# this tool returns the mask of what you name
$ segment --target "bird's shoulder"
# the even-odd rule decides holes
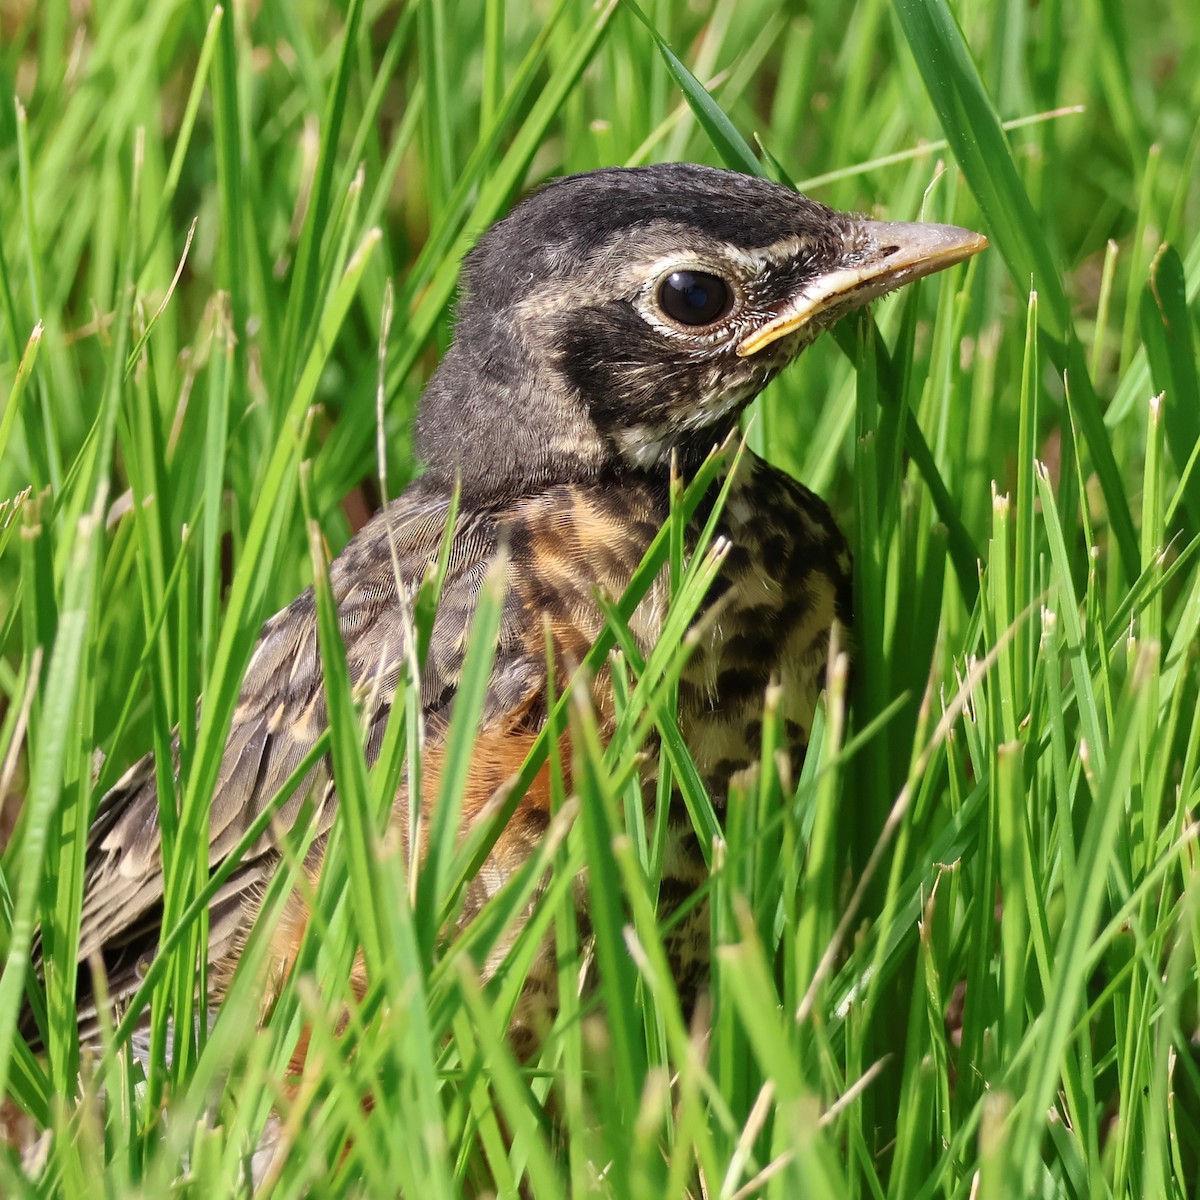
[[[447,724],[454,702],[480,592],[491,571],[504,575],[501,628],[481,720],[481,732],[512,729],[515,721],[534,728],[544,714],[547,624],[563,668],[579,662],[604,623],[594,591],[620,595],[661,521],[661,502],[651,488],[563,483],[529,495],[459,505],[444,577],[420,675],[421,702],[434,745]],[[249,663],[232,719],[211,806],[210,864],[225,857],[320,736],[327,722],[314,593],[310,588],[265,622]],[[411,650],[413,597],[437,564],[452,506],[452,490],[417,482],[363,527],[330,566],[330,578],[351,681],[363,710],[368,756],[375,752]],[[90,885],[115,868],[126,878],[144,877],[159,870],[158,798],[152,757],[146,756],[103,797],[91,837]],[[279,813],[285,824],[323,769]]]

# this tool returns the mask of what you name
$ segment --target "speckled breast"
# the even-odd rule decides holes
[[[678,726],[720,818],[723,814],[732,781],[759,760],[764,699],[769,684],[779,684],[779,716],[795,774],[799,770],[825,672],[830,630],[835,620],[849,624],[851,595],[850,557],[846,543],[826,505],[809,491],[754,456],[744,456],[718,520],[717,533],[728,541],[727,555],[695,622],[699,634],[679,686]],[[642,486],[594,489],[542,498],[525,518],[524,537],[512,541],[520,612],[562,614],[552,629],[563,672],[577,664],[604,624],[592,597],[597,586],[619,595],[666,514],[664,490],[649,482]],[[681,797],[675,796],[670,810],[658,910],[664,921],[705,881],[707,865]],[[699,904],[668,928],[664,939],[681,999],[688,1008],[707,979],[710,941],[707,905]],[[557,969],[549,941],[529,974],[510,1037],[523,1052],[532,1048],[554,1013]],[[647,654],[661,633],[666,608],[666,580],[659,580],[639,606],[629,627]],[[525,803],[525,836],[515,824],[506,833],[508,861],[521,861],[545,827],[531,822],[536,807]],[[657,757],[651,746],[642,778],[651,822],[657,791]],[[578,922],[585,939],[590,931],[586,886],[578,888]],[[602,719],[611,718],[606,680],[598,678],[596,692]],[[696,536],[710,515],[717,489],[693,519]],[[532,637],[544,638],[540,623],[530,626],[529,657],[544,653]]]
[[[725,564],[710,593],[700,622],[703,633],[679,687],[679,721],[682,734],[720,817],[732,782],[759,761],[764,698],[769,683],[779,684],[779,715],[795,778],[802,762],[818,696],[824,685],[830,633],[835,620],[848,627],[851,621],[851,559],[846,541],[824,501],[782,473],[753,456],[742,464],[717,526],[730,545]],[[705,861],[683,802],[678,796],[671,812],[659,917],[667,917],[706,879]],[[681,997],[688,1004],[707,978],[710,940],[707,904],[695,907],[666,933],[667,949]]]

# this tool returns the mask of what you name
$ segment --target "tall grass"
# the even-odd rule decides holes
[[[1196,845],[1200,720],[1194,649],[1200,629],[1200,375],[1196,350],[1200,249],[1200,25],[1182,0],[1126,10],[1115,4],[768,1],[367,4],[76,4],[1,2],[0,141],[0,810],[16,827],[0,866],[0,1088],[45,1136],[34,1153],[0,1155],[0,1194],[16,1196],[246,1195],[250,1152],[277,1113],[263,1195],[877,1197],[1200,1195],[1200,905]],[[379,763],[364,764],[325,568],[369,510],[414,476],[408,432],[422,384],[450,334],[460,255],[531,184],[566,171],[679,157],[787,178],[831,205],[982,228],[992,251],[899,296],[815,346],[751,410],[749,445],[829,498],[856,547],[854,662],[836,661],[800,779],[788,779],[767,747],[759,774],[719,826],[670,717],[690,623],[721,546],[680,557],[680,525],[716,467],[688,486],[591,660],[613,665],[619,733],[606,743],[568,683],[524,780],[548,760],[556,816],[538,857],[462,932],[445,934],[495,824],[413,868],[381,833],[398,782],[421,771],[418,692],[402,683]],[[316,894],[300,867],[312,828],[302,812],[227,1000],[210,1023],[194,1009],[210,882],[201,848],[220,751],[260,621],[316,579],[331,728],[313,755],[330,753],[342,803]],[[106,1022],[100,1053],[78,1047],[74,977],[84,842],[94,799],[146,750],[165,762],[181,718],[181,774],[160,773],[167,883],[164,946],[130,1011]],[[690,1025],[669,975],[655,908],[664,828],[641,818],[638,751],[655,731],[710,856],[714,960],[709,1000]],[[563,1009],[533,1064],[514,1060],[504,1031],[540,938],[556,938]],[[315,914],[292,976],[260,1028],[261,966],[270,930],[295,887]],[[674,574],[672,633],[644,662],[624,627],[636,591],[667,563]],[[486,678],[497,599],[485,591],[464,683],[463,712]],[[578,992],[585,948],[573,896],[585,867],[600,986]],[[40,1014],[47,1051],[34,1057],[16,1031],[26,1001]],[[449,771],[433,821],[452,828],[458,794]],[[128,1039],[152,999],[146,1055],[131,1057]],[[287,1067],[303,1030],[311,1036],[308,1070],[296,1080]],[[44,987],[28,970],[36,925],[47,955]],[[482,984],[475,964],[511,941],[499,971]],[[360,948],[371,984],[360,1000],[348,980]],[[416,607],[417,630],[430,628],[437,578]]]

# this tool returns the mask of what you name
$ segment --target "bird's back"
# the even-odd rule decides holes
[[[461,508],[421,680],[426,738],[422,776],[430,803],[440,780],[442,739],[450,716],[480,589],[502,558],[505,596],[498,644],[463,797],[463,831],[520,769],[547,716],[546,634],[551,633],[559,689],[584,657],[605,623],[598,593],[615,599],[623,592],[667,513],[666,491],[650,479],[557,486],[489,508]],[[746,457],[716,528],[729,550],[697,622],[699,635],[679,686],[679,728],[719,812],[732,778],[758,761],[763,695],[770,681],[781,682],[787,740],[796,758],[802,753],[821,681],[829,628],[835,616],[849,620],[849,562],[844,542],[823,502],[753,456]],[[208,854],[210,871],[221,866],[325,728],[326,714],[312,590],[267,621],[246,673],[212,799]],[[374,761],[409,646],[411,596],[439,555],[450,495],[417,485],[363,528],[330,569],[352,684],[362,703],[366,759]],[[135,992],[162,936],[163,869],[154,762],[148,755],[104,797],[90,840],[80,941],[81,959],[100,954],[115,1002]],[[315,880],[337,800],[328,763],[322,760],[279,811],[277,823],[253,845],[211,905],[208,956],[217,987],[228,980],[279,857],[275,837],[297,819],[307,798],[318,811],[318,835],[307,868]],[[549,789],[541,778],[531,786],[467,895],[464,915],[472,916],[538,845],[550,821]],[[673,804],[661,900],[671,910],[704,878],[704,858],[682,803]],[[707,925],[702,911],[668,935],[668,949],[693,992],[707,959]],[[665,572],[636,610],[630,628],[645,653],[654,645],[667,610]],[[272,975],[281,977],[305,923],[301,917],[283,921],[272,956]],[[604,673],[591,687],[603,730],[611,730],[611,696]],[[394,823],[407,847],[409,800],[402,792],[394,806]],[[89,979],[81,982],[81,1020],[93,1015]],[[654,754],[647,758],[647,803],[654,797]]]
[[[500,559],[505,597],[496,655],[483,706],[464,801],[465,824],[517,773],[546,716],[546,630],[552,634],[559,686],[584,657],[604,623],[596,592],[619,597],[665,515],[665,495],[653,486],[560,485],[495,505],[460,508],[440,600],[420,678],[425,730],[423,774],[430,802],[441,773],[441,742],[449,721],[480,590]],[[326,713],[314,598],[311,588],[266,623],[246,671],[213,794],[207,847],[210,872],[222,865],[326,728]],[[361,703],[367,763],[374,762],[410,646],[412,596],[438,557],[452,498],[445,491],[417,484],[365,526],[332,565],[330,575],[352,685]],[[158,793],[153,755],[144,757],[103,798],[89,840],[80,940],[80,961],[99,953],[114,1002],[135,991],[160,941],[164,883]],[[264,884],[278,864],[277,830],[291,828],[308,799],[316,806],[318,826],[311,870],[315,874],[337,803],[329,763],[322,759],[278,811],[277,819],[249,850],[210,907],[209,960],[218,981],[228,975],[256,914]],[[549,822],[548,801],[535,786],[522,804],[484,872],[492,882],[470,895],[468,909],[477,909],[498,876],[523,859]],[[659,598],[651,596],[632,623],[649,645],[654,636]],[[409,803],[401,794],[394,805],[396,823],[406,843]],[[90,979],[81,983],[80,1014],[85,1022],[92,1015]]]

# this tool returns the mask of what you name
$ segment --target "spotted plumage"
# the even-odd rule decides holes
[[[748,401],[831,320],[888,289],[968,257],[984,240],[952,227],[879,223],[841,214],[763,180],[682,163],[570,177],[543,189],[485,235],[466,263],[455,340],[425,393],[416,432],[426,474],[359,532],[331,567],[331,582],[352,682],[363,703],[367,757],[375,759],[408,646],[406,603],[438,554],[456,486],[462,494],[442,597],[420,680],[427,743],[422,804],[432,803],[472,618],[484,579],[502,563],[504,599],[498,646],[469,772],[462,819],[467,827],[512,779],[547,719],[547,625],[560,687],[604,627],[596,591],[619,596],[667,515],[670,470],[689,474],[736,425]],[[806,743],[834,621],[850,622],[850,559],[845,541],[825,503],[764,461],[744,455],[717,523],[728,553],[698,620],[697,643],[679,687],[679,726],[719,815],[732,781],[758,758],[764,692],[778,683],[784,731],[797,767]],[[325,728],[326,711],[311,590],[268,621],[247,670],[213,797],[208,860],[216,869]],[[116,999],[134,991],[159,939],[163,880],[153,763],[138,763],[103,799],[89,842],[80,954],[102,956]],[[279,858],[274,830],[260,838],[211,905],[209,955],[217,992],[228,978]],[[468,916],[532,853],[549,824],[550,789],[544,772],[529,789],[466,895]],[[705,879],[704,859],[682,807],[670,814],[662,908],[671,909]],[[280,811],[277,826],[291,826],[306,798],[316,804],[319,833],[305,867],[315,880],[337,803],[327,762],[321,762]],[[684,993],[702,985],[709,939],[702,905],[667,936],[674,969]],[[535,965],[512,1036],[524,1048],[553,1006],[554,968],[549,946]],[[665,576],[652,585],[629,625],[647,654],[662,628],[668,597]],[[279,980],[293,957],[307,914],[294,896],[271,946],[271,976]],[[603,673],[592,684],[603,733],[611,730],[611,705]],[[400,794],[392,824],[406,842],[411,799]],[[654,803],[654,754],[646,755],[646,804]],[[693,548],[705,508],[688,534]]]

